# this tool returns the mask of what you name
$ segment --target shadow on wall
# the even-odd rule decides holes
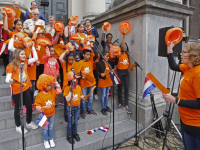
[[[108,9],[110,9],[117,6],[122,3],[128,0],[113,0],[110,5]]]

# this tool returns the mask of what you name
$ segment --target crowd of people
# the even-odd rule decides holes
[[[128,106],[129,92],[129,82],[130,58],[128,54],[129,48],[125,41],[127,33],[119,31],[122,35],[122,41],[118,47],[112,42],[113,36],[109,31],[111,26],[108,22],[104,23],[102,27],[103,32],[100,44],[98,41],[99,35],[96,28],[90,24],[90,20],[87,19],[84,24],[78,24],[79,20],[78,16],[72,16],[69,18],[66,26],[61,22],[56,20],[55,16],[49,16],[49,23],[47,26],[45,18],[42,12],[38,10],[36,1],[31,2],[31,8],[24,14],[19,8],[19,3],[15,1],[12,8],[8,7],[1,10],[3,17],[4,44],[1,47],[1,56],[3,60],[5,71],[2,75],[6,77],[6,83],[11,84],[14,109],[14,116],[17,132],[22,133],[19,112],[19,108],[20,92],[23,92],[23,110],[26,115],[26,127],[23,133],[29,132],[26,128],[37,129],[39,126],[32,121],[32,113],[36,107],[39,114],[43,113],[48,119],[49,123],[48,127],[43,129],[44,148],[55,147],[53,130],[55,114],[55,100],[58,94],[63,94],[64,110],[64,118],[67,123],[67,139],[70,143],[81,140],[77,131],[79,114],[83,120],[87,115],[98,115],[92,108],[93,99],[100,99],[101,105],[101,112],[104,116],[113,111],[108,106],[108,97],[113,95],[110,90],[113,85],[113,79],[110,73],[113,68],[116,68],[119,78],[123,83],[117,85],[118,91],[118,104],[116,109],[124,108],[128,113],[132,113]],[[169,94],[163,94],[164,99],[169,102],[175,103],[179,106],[179,110],[181,121],[181,130],[184,146],[187,150],[199,149],[200,134],[200,115],[199,111],[200,107],[200,91],[199,93],[200,85],[200,43],[190,43],[185,46],[181,55],[181,64],[176,64],[173,57],[173,41],[168,47],[168,53],[167,57],[171,69],[177,71],[183,72],[180,87],[180,92],[177,99]],[[122,99],[122,85],[124,85],[124,99]],[[19,83],[23,84],[23,91],[20,91],[20,85]],[[72,108],[73,119],[70,116],[70,108]],[[73,136],[71,130],[71,120],[73,127]],[[124,28],[128,29],[128,23],[126,23]],[[100,92],[98,98],[98,87]],[[73,74],[76,74],[76,81]],[[15,16],[11,13],[15,12]],[[22,75],[20,77],[20,70]]]
[[[86,114],[97,116],[97,114],[92,107],[93,99],[100,99],[101,105],[101,112],[104,116],[113,111],[108,106],[108,97],[113,96],[110,90],[113,84],[110,73],[112,68],[108,64],[108,63],[114,68],[117,64],[117,71],[124,84],[124,102],[122,99],[122,84],[118,84],[119,100],[118,110],[122,107],[129,113],[131,112],[128,106],[129,79],[128,68],[130,64],[129,56],[125,51],[129,49],[125,42],[126,33],[123,34],[123,40],[119,48],[111,42],[113,37],[111,33],[106,34],[107,30],[107,26],[103,25],[103,33],[101,41],[103,49],[101,50],[97,39],[99,35],[96,28],[90,24],[90,20],[86,19],[85,24],[78,24],[78,16],[73,16],[69,18],[66,26],[61,22],[56,20],[55,16],[49,16],[49,23],[47,26],[45,18],[42,12],[38,10],[36,1],[31,2],[31,8],[24,14],[19,8],[19,3],[15,1],[12,8],[7,7],[1,10],[3,18],[3,30],[7,35],[8,39],[3,43],[8,45],[6,49],[2,47],[1,51],[5,69],[6,83],[10,83],[12,88],[12,95],[14,106],[14,116],[17,132],[22,133],[20,119],[19,111],[20,92],[23,92],[23,112],[26,113],[26,127],[24,130],[25,135],[28,131],[26,128],[37,129],[38,125],[32,120],[32,112],[36,109],[39,113],[43,112],[48,119],[49,125],[43,131],[44,144],[45,148],[55,147],[55,143],[53,139],[53,129],[55,114],[55,100],[58,94],[63,94],[64,110],[64,118],[67,123],[67,140],[71,143],[80,140],[77,130],[79,115],[85,120]],[[72,94],[72,82],[75,80],[70,78],[71,68],[76,72],[77,84],[73,90],[73,97]],[[11,17],[7,12],[8,9],[14,10],[16,15],[13,21]],[[121,49],[116,55],[112,54],[114,48]],[[72,104],[72,109],[73,119],[71,120],[70,110],[70,104]],[[20,81],[20,68],[23,68],[22,76]],[[71,132],[71,121],[73,122],[73,136]],[[20,82],[23,84],[23,91],[20,91]],[[40,41],[49,44],[44,45],[40,45]],[[98,88],[101,90],[98,98]],[[21,67],[22,62],[25,64]],[[73,98],[71,103],[71,95]]]

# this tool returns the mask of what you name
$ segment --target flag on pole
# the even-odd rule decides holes
[[[49,122],[47,118],[44,114],[43,111],[39,116],[35,122],[37,124],[44,129],[46,129],[47,125],[48,127]]]
[[[145,79],[144,85],[143,98],[141,102],[142,102],[145,97],[153,90],[154,90],[155,86],[156,87],[154,83],[150,80],[148,76],[146,76]]]
[[[113,70],[117,76],[117,77],[111,73],[113,72],[111,70],[110,74],[111,80],[112,80],[114,85],[121,84],[121,81],[118,74],[116,69],[113,69]],[[114,82],[113,79],[113,75],[114,77]]]

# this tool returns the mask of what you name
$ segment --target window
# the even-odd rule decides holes
[[[112,0],[105,0],[106,4],[105,3],[106,7],[106,10],[108,10],[110,3],[111,5]]]

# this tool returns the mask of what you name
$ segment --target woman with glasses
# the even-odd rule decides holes
[[[172,44],[168,47],[167,56],[170,68],[171,70],[182,72],[183,74],[180,81],[180,90],[178,98],[173,97],[171,94],[163,94],[163,98],[168,102],[177,104],[179,107],[180,121],[181,127],[181,131],[183,143],[186,150],[200,150],[200,43],[196,43],[192,42],[194,43],[188,43],[184,48],[181,54],[181,64],[177,64],[174,59],[173,54],[173,49],[174,45]]]

